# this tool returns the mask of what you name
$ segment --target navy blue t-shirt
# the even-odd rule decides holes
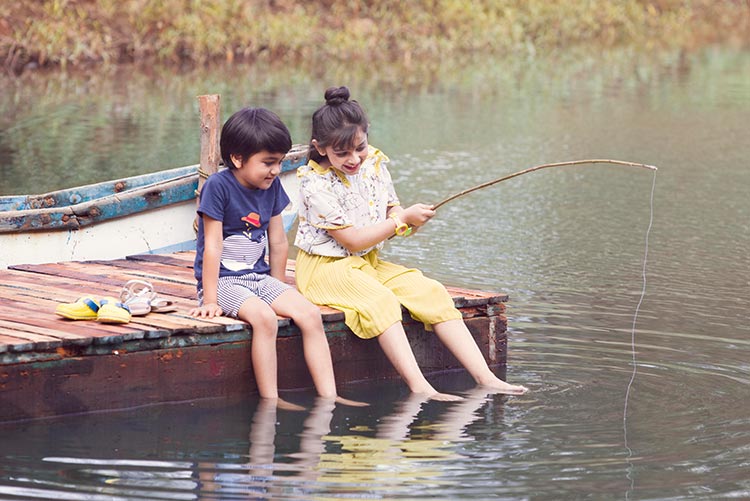
[[[219,276],[237,276],[249,273],[270,274],[270,266],[265,259],[267,243],[267,229],[271,218],[281,213],[291,201],[282,186],[279,178],[275,178],[270,188],[266,190],[246,188],[237,181],[228,168],[208,177],[201,190],[198,210],[199,218],[196,255],[193,272],[198,283],[198,288],[202,288],[202,268],[204,244],[203,214],[223,223],[223,246]]]

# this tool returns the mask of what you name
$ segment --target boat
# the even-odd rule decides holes
[[[196,164],[162,171],[65,189],[39,195],[0,196],[0,270],[16,264],[33,264],[100,259],[115,259],[137,254],[158,254],[195,249],[196,192],[198,188],[200,165]],[[296,197],[292,196],[297,190],[296,168],[306,162],[307,146],[296,144],[283,160],[280,180],[293,202],[283,211],[284,227],[288,232],[296,221],[297,207]]]

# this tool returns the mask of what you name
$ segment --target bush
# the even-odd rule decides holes
[[[204,62],[220,59],[229,60],[267,58],[321,58],[366,59],[386,61],[482,53],[498,55],[521,51],[533,53],[589,44],[596,49],[628,45],[650,48],[690,47],[725,41],[746,44],[750,38],[750,4],[740,0],[521,0],[372,0],[364,3],[345,0],[324,0],[300,2],[292,0],[85,0],[30,0],[22,2],[5,2],[0,7],[0,51],[6,67],[16,70],[28,65],[66,65],[90,62],[118,62],[144,60]]]

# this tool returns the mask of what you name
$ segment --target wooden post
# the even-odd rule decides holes
[[[196,203],[199,204],[200,191],[208,176],[217,172],[219,163],[220,155],[219,139],[220,135],[220,95],[215,94],[211,95],[203,95],[197,96],[199,102],[201,135],[200,136],[200,165],[198,171],[199,176],[196,197]],[[194,228],[197,232],[197,217],[194,223]]]

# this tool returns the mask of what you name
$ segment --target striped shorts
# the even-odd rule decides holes
[[[217,300],[224,314],[228,316],[237,317],[239,310],[244,302],[251,297],[257,297],[269,305],[279,297],[282,293],[291,288],[291,286],[267,274],[248,273],[244,275],[220,277],[218,281]],[[203,305],[203,290],[198,288],[198,296],[199,304]]]

